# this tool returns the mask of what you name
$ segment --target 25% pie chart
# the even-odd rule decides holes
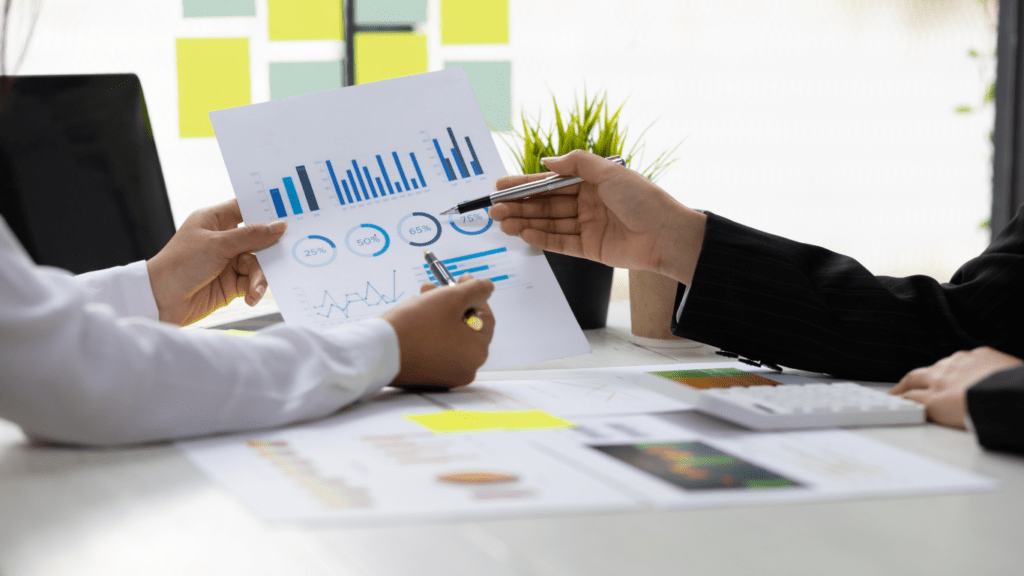
[[[337,255],[337,247],[331,240],[326,237],[319,235],[309,235],[298,240],[293,247],[293,256],[297,262],[305,266],[312,267],[317,267],[324,266],[331,263]]]

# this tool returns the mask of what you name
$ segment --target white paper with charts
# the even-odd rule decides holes
[[[689,410],[666,413],[592,415],[575,417],[572,429],[435,433],[405,417],[438,413],[439,404],[420,396],[386,392],[370,402],[355,405],[335,417],[294,427],[178,443],[192,462],[263,517],[271,520],[329,521],[347,525],[410,523],[536,515],[740,505],[757,505],[992,489],[996,485],[990,480],[847,431],[829,430],[771,433],[747,431]],[[530,391],[515,399],[530,404],[538,397]]]
[[[591,351],[543,255],[516,238],[503,235],[485,211],[449,216],[437,215],[457,203],[491,193],[493,180],[506,174],[464,70],[452,69],[213,112],[211,118],[225,163],[245,221],[253,223],[285,219],[290,227],[278,244],[257,254],[285,320],[322,329],[380,314],[418,293],[420,283],[433,280],[422,258],[425,248],[434,252],[457,277],[465,273],[493,280],[496,290],[489,302],[498,321],[486,369],[586,353]]]

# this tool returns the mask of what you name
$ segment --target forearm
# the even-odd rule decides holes
[[[708,215],[704,243],[685,307],[675,329],[677,334],[727,349],[742,355],[792,367],[866,380],[896,381],[911,369],[931,363],[955,351],[979,346],[978,338],[960,324],[945,288],[930,278],[919,276],[901,279],[874,276],[853,259],[819,248],[750,229],[714,215]]]
[[[65,443],[95,445],[124,444],[275,426],[322,416],[378,390],[394,378],[399,365],[397,341],[389,325],[380,320],[348,326],[341,335],[323,336],[305,329],[283,326],[245,340],[215,332],[183,332],[152,321],[116,319],[97,310],[70,313],[59,330],[24,338],[0,353],[0,365],[5,374],[0,415],[20,425],[29,435]],[[48,357],[36,353],[41,349],[55,352]]]
[[[78,275],[73,278],[82,287],[89,302],[109,305],[120,317],[141,317],[158,319],[158,312],[151,287],[149,273],[146,261],[140,261],[127,265]]]

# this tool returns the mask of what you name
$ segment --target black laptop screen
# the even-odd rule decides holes
[[[25,76],[2,78],[0,85],[0,213],[36,262],[81,273],[149,258],[162,248],[174,233],[174,224],[139,79],[133,74],[107,74],[103,75]]]

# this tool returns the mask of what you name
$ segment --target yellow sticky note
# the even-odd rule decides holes
[[[268,0],[268,22],[269,40],[274,41],[301,40],[343,40],[342,2],[338,0]]]
[[[361,84],[427,72],[427,49],[426,36],[412,33],[360,33],[355,35],[355,69],[356,83]]]
[[[243,330],[233,329],[223,330],[223,333],[229,335],[240,337],[249,337],[254,335],[257,333],[254,331]]]
[[[463,432],[505,430],[553,429],[576,427],[573,423],[540,410],[480,412],[476,411],[449,410],[444,412],[422,415],[406,415],[405,418],[418,423],[434,432]]]
[[[441,0],[441,44],[507,44],[509,40],[509,9],[508,0]]]
[[[249,46],[247,38],[179,38],[176,42],[179,108],[179,130],[181,138],[215,136],[208,114],[211,111],[251,104],[249,64]]]

